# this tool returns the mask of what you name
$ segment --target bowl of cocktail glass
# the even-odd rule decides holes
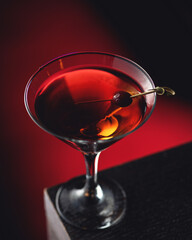
[[[52,60],[38,69],[30,79],[25,89],[25,105],[28,113],[34,122],[42,129],[58,138],[72,147],[78,150],[83,154],[85,159],[86,173],[85,177],[73,179],[61,186],[57,192],[56,201],[57,210],[60,216],[67,222],[77,227],[90,230],[106,228],[118,223],[124,216],[126,209],[126,194],[120,185],[112,179],[98,179],[97,174],[98,159],[101,151],[107,148],[116,142],[137,129],[148,119],[154,108],[156,100],[156,89],[152,80],[148,74],[139,65],[128,59],[120,56],[106,53],[94,52],[81,52],[64,55]],[[145,91],[151,91],[150,94],[142,95]],[[72,172],[73,161],[70,168]]]

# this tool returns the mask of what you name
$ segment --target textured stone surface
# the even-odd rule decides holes
[[[68,239],[66,235],[59,233],[66,229],[71,240],[86,240],[90,239],[111,240],[121,239],[138,240],[160,240],[164,239],[175,240],[187,240],[192,239],[192,173],[192,159],[191,154],[192,144],[189,144],[153,155],[101,172],[100,174],[115,179],[122,185],[126,192],[127,196],[127,210],[126,215],[122,221],[117,225],[108,229],[90,232],[77,229],[63,222],[58,216],[55,209],[55,195],[59,185],[45,190],[46,200],[52,204],[52,210],[57,218],[53,221],[49,221],[48,229],[52,228],[60,238],[52,236],[49,240],[60,240]],[[47,214],[50,219],[52,215]],[[48,213],[51,210],[46,208]]]

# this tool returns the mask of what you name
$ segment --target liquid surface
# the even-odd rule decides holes
[[[107,101],[93,102],[100,100],[112,99],[115,93],[119,91],[124,91],[128,92],[132,95],[138,93],[140,89],[131,78],[119,72],[109,69],[92,67],[94,68],[82,68],[71,70],[67,72],[61,71],[49,77],[40,87],[36,95],[35,104],[35,110],[38,119],[45,128],[53,133],[63,137],[78,139],[82,139],[100,140],[107,139],[127,133],[137,127],[142,120],[146,108],[144,97],[136,97],[128,107],[120,107],[111,101]]]

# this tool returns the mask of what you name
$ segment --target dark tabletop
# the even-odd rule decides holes
[[[111,240],[123,239],[136,240],[160,240],[164,239],[173,240],[192,240],[192,159],[191,155],[192,143],[190,143],[185,145],[153,155],[113,168],[104,171],[99,174],[117,180],[123,187],[127,195],[127,210],[126,215],[122,221],[117,225],[105,230],[89,231],[80,230],[65,223],[64,224],[72,240],[86,240],[90,239]],[[48,189],[49,195],[54,204],[55,196],[58,186]]]

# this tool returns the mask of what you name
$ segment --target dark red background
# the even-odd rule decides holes
[[[190,82],[187,78],[179,79],[173,74],[178,68],[163,66],[163,55],[161,61],[155,61],[159,56],[157,51],[156,58],[152,57],[153,50],[163,42],[164,56],[173,62],[180,52],[187,58],[188,52],[180,51],[185,43],[178,44],[177,55],[172,54],[173,50],[169,51],[170,47],[166,45],[166,41],[161,41],[162,34],[166,34],[168,44],[174,37],[176,26],[169,35],[165,23],[162,19],[162,31],[157,35],[158,30],[153,29],[154,46],[144,45],[147,35],[142,35],[139,42],[134,26],[135,20],[124,23],[124,27],[117,27],[123,23],[121,19],[111,17],[109,9],[105,12],[105,7],[95,3],[91,4],[87,1],[57,1],[14,1],[10,1],[3,3],[1,11],[1,66],[1,101],[1,142],[0,181],[1,192],[0,239],[22,239],[35,240],[46,239],[46,233],[43,203],[43,189],[60,183],[85,172],[83,157],[80,153],[39,129],[32,121],[27,114],[24,107],[23,96],[25,86],[29,78],[38,67],[51,59],[63,54],[76,51],[93,50],[116,53],[132,59],[143,64],[155,82],[160,83],[160,75],[165,76],[162,82],[176,88],[177,94],[174,98],[158,97],[156,107],[151,117],[139,130],[112,146],[101,154],[99,166],[100,170],[130,161],[160,151],[192,141],[192,126],[191,122],[192,116],[191,101],[190,97],[186,97],[183,89],[186,88],[186,95],[189,91]],[[183,19],[178,18],[178,35],[182,33],[188,43],[191,35],[186,26],[186,32],[179,31]],[[181,65],[180,72],[186,73],[188,69]],[[168,24],[173,21],[172,16],[167,16]],[[141,23],[145,20],[137,17]],[[149,32],[152,26],[146,26]],[[129,34],[126,32],[131,25]],[[157,67],[151,67],[155,62]],[[180,41],[180,37],[174,41]],[[169,76],[166,81],[166,73]],[[175,10],[171,12],[174,16]],[[114,25],[115,20],[118,24]],[[123,32],[126,25],[127,29]]]

